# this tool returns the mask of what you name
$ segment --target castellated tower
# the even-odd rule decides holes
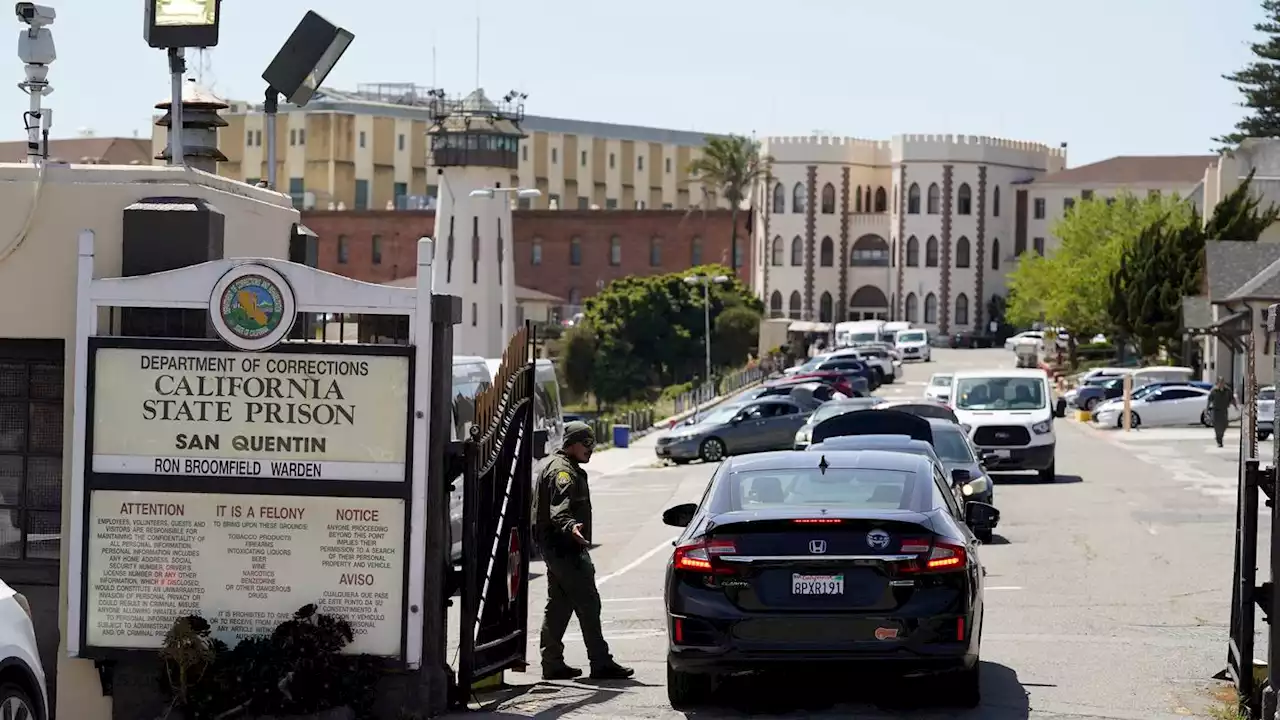
[[[455,332],[454,353],[461,355],[477,355],[487,358],[499,358],[515,328],[516,314],[511,192],[502,191],[517,168],[519,141],[525,136],[520,126],[523,116],[523,105],[505,106],[491,102],[479,88],[462,99],[449,99],[437,90],[432,103],[433,125],[429,131],[433,167],[440,177],[434,232],[436,241],[435,271],[436,293],[456,295],[462,299],[462,322]],[[483,196],[472,196],[476,190],[500,190]]]

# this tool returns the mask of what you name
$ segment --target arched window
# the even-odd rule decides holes
[[[771,251],[771,265],[776,266],[783,266],[784,250],[783,240],[780,236],[776,236],[773,241]]]
[[[871,234],[859,237],[854,243],[850,251],[849,266],[866,267],[886,267],[890,265],[889,248],[888,244],[878,235]]]
[[[572,266],[581,266],[582,254],[581,239],[575,236],[571,239],[569,247],[569,261]]]
[[[1000,244],[998,238],[994,238],[992,243],[991,260],[991,268],[994,270],[1000,270]]]
[[[970,242],[967,237],[962,236],[956,243],[955,252],[955,268],[966,268],[970,267]]]
[[[885,188],[881,186],[882,187],[877,187],[875,194],[875,212],[882,213],[887,211],[887,196]]]
[[[862,186],[858,185],[855,190],[855,212],[859,213],[863,212],[862,193]]]
[[[690,259],[692,267],[700,266],[703,262],[703,242],[701,237],[696,236],[692,239],[691,246],[691,255]]]
[[[833,298],[829,292],[824,292],[820,298],[819,315],[819,322],[827,323],[832,322],[833,314]]]
[[[939,186],[935,183],[931,183],[928,189],[926,214],[940,214],[940,191]]]
[[[926,267],[938,267],[939,262],[938,243],[937,239],[931,235],[926,242],[925,257],[925,263]]]
[[[611,266],[620,266],[622,262],[622,247],[620,237],[615,235],[610,240],[610,252],[609,261]]]
[[[650,239],[649,260],[651,267],[660,267],[662,263],[661,252],[662,238],[655,237]]]
[[[798,235],[792,240],[790,255],[790,264],[793,266],[799,266],[803,265],[803,244],[802,240]]]
[[[1000,189],[997,185],[993,190],[993,194],[992,213],[993,217],[999,217],[1000,213]]]
[[[804,185],[801,183],[796,183],[793,189],[792,206],[793,213],[801,214],[805,212],[806,206],[806,201]]]
[[[781,292],[776,290],[772,294],[770,300],[770,317],[775,318],[779,318],[783,317],[783,298]]]
[[[862,312],[862,317],[868,317],[868,312],[872,315],[887,310],[889,302],[883,291],[877,285],[863,285],[854,292],[850,299],[850,308]]]
[[[801,319],[802,307],[801,294],[797,291],[793,291],[790,296],[789,303],[789,318],[797,320]]]
[[[958,189],[956,201],[957,215],[972,215],[972,198],[970,186],[966,183],[962,183]]]
[[[955,325],[969,325],[969,301],[966,295],[962,293],[957,296],[955,302]]]
[[[542,243],[541,238],[534,237],[531,248],[531,265],[541,265],[543,252]]]
[[[924,305],[924,315],[923,322],[927,324],[932,324],[937,322],[937,297],[932,293],[926,294]]]
[[[868,213],[872,211],[872,191],[871,186],[867,186],[864,192],[864,205]]]
[[[919,267],[919,242],[915,236],[910,236],[907,242],[906,251],[906,265],[909,267]]]
[[[831,267],[834,263],[834,246],[831,237],[824,237],[821,242],[820,249],[820,265],[823,267]]]
[[[921,193],[917,183],[912,183],[909,187],[908,191],[907,206],[907,214],[920,214],[920,209]]]
[[[918,299],[915,293],[909,293],[905,299],[905,319],[909,322],[918,322]]]
[[[834,186],[830,183],[826,183],[823,188],[821,199],[821,212],[824,214],[834,214],[836,210],[836,194]]]
[[[579,290],[575,287],[571,287],[568,294],[569,305],[574,306],[578,306],[581,301],[581,295]]]
[[[785,187],[780,183],[774,185],[772,201],[772,209],[773,213],[778,214],[786,213]]]

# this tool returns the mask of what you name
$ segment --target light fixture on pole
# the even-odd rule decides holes
[[[277,173],[276,151],[277,147],[276,120],[280,95],[284,95],[287,102],[297,107],[305,107],[354,39],[354,34],[329,22],[313,11],[308,11],[261,76],[267,84],[263,107],[267,140],[266,154],[268,159],[267,186],[275,190]]]
[[[48,136],[52,121],[52,109],[42,108],[42,98],[52,93],[53,89],[48,82],[49,65],[56,59],[56,51],[51,31],[47,27],[53,24],[56,17],[56,9],[27,2],[18,2],[15,8],[16,16],[29,27],[22,31],[19,38],[18,54],[25,67],[25,80],[17,86],[28,94],[30,99],[29,108],[24,114],[24,127],[27,132],[27,158],[33,165],[41,165],[48,156]]]
[[[508,188],[482,188],[470,191],[469,196],[475,198],[493,198],[498,194],[514,194],[519,198],[523,199],[540,198],[542,194],[540,190],[529,188],[510,187]]]
[[[728,276],[722,275],[713,276],[705,275],[692,275],[684,278],[684,282],[690,285],[702,284],[704,305],[704,329],[705,369],[704,384],[711,382],[711,335],[709,289],[712,284],[722,284],[728,282]],[[696,420],[698,413],[698,403],[695,398],[694,416]]]
[[[146,0],[145,9],[144,37],[150,47],[167,50],[171,85],[171,105],[169,123],[169,165],[176,166],[185,164],[182,136],[184,129],[182,97],[183,77],[186,71],[184,52],[185,48],[204,48],[217,46],[219,38],[221,0]]]

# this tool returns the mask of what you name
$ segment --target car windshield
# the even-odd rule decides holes
[[[819,355],[808,360],[799,366],[800,371],[816,369],[823,361],[827,360],[829,356],[825,355]]]
[[[1133,391],[1131,395],[1131,399],[1140,399],[1160,390],[1161,390],[1168,386],[1161,384],[1154,384],[1141,387]]]
[[[922,330],[921,332],[905,332],[899,333],[897,338],[898,342],[925,342],[925,334]]]
[[[700,424],[726,424],[742,409],[742,405],[731,405],[718,407],[707,414],[700,422]]]
[[[958,426],[954,428],[935,426],[933,430],[933,446],[936,453],[943,462],[958,463],[966,464],[975,462],[972,453],[963,433]]]
[[[910,509],[915,474],[901,471],[869,468],[829,468],[824,472],[816,467],[773,470],[758,470],[730,474],[726,485],[713,501],[713,513],[770,508],[801,508],[826,507],[875,510]]]
[[[1045,383],[1043,379],[1031,377],[973,377],[956,380],[953,396],[957,408],[963,410],[1032,410],[1046,408]]]
[[[1258,400],[1263,401],[1274,401],[1275,397],[1275,387],[1267,387],[1260,390],[1258,394]]]
[[[934,375],[930,381],[930,385],[940,387],[949,387],[952,383],[952,376],[948,375]]]

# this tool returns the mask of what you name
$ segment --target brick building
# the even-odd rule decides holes
[[[569,306],[560,317],[567,317],[586,298],[614,279],[631,275],[647,275],[679,271],[703,263],[730,263],[731,213],[727,210],[702,211],[634,211],[518,210],[513,212],[516,285],[566,299]],[[322,269],[371,282],[388,282],[415,274],[415,244],[420,237],[434,235],[433,211],[311,211],[303,214],[303,223],[319,235],[319,264]],[[739,278],[749,284],[753,257],[746,213],[740,213],[738,234]]]

